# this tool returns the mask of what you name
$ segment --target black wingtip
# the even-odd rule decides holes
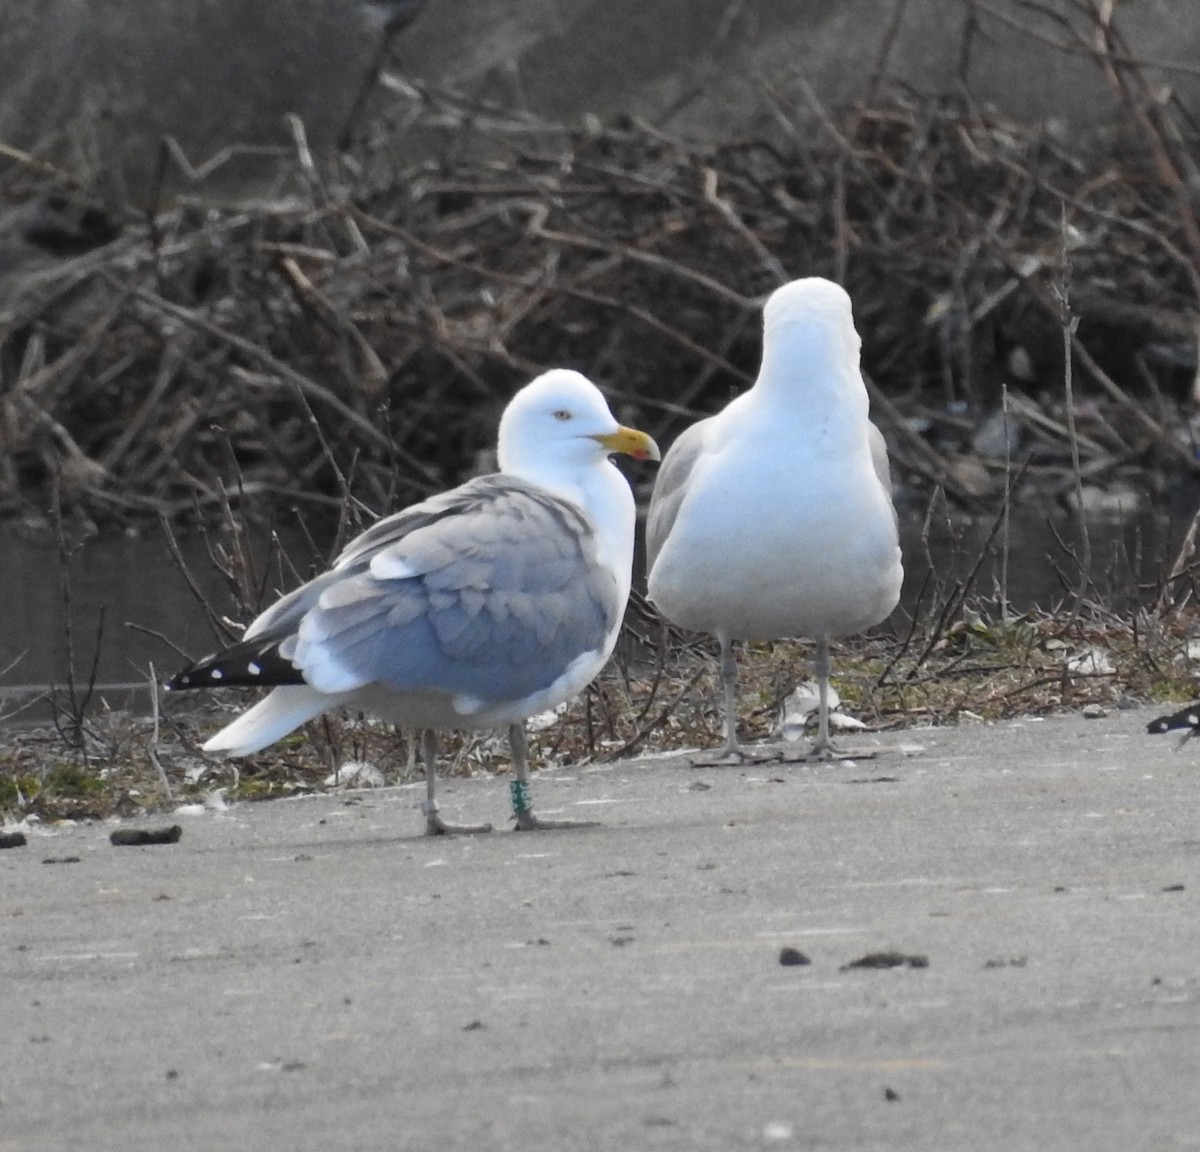
[[[181,691],[198,688],[218,686],[223,680],[223,673],[217,664],[222,654],[211,654],[188,666],[170,678],[163,687],[168,691]]]
[[[215,686],[219,679],[215,680],[208,674],[201,671],[202,664],[198,663],[189,666],[170,678],[164,685],[165,691],[183,691],[196,688]]]
[[[1192,704],[1178,712],[1156,718],[1147,724],[1147,732],[1151,734],[1160,734],[1172,731],[1185,730],[1191,733],[1200,733],[1200,704]]]
[[[165,689],[171,691],[224,687],[275,686],[304,683],[303,677],[295,666],[279,654],[277,641],[255,640],[234,645],[227,649],[207,656],[183,669],[166,682]]]

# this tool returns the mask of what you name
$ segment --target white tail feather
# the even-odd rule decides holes
[[[283,737],[303,723],[339,703],[339,698],[320,693],[308,685],[289,685],[276,688],[268,696],[211,737],[203,746],[203,751],[221,753],[235,757],[246,756],[258,751]]]

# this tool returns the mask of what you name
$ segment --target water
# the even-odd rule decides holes
[[[76,683],[86,685],[96,660],[95,681],[102,696],[113,706],[145,707],[151,663],[160,681],[191,659],[217,647],[217,635],[157,528],[137,537],[119,536],[89,540],[71,552],[67,568],[71,600],[70,618]],[[52,685],[65,687],[70,663],[62,568],[55,540],[31,540],[0,531],[0,716]],[[1078,573],[1055,533],[1076,546],[1078,533],[1067,519],[1023,512],[1014,514],[1009,527],[1008,599],[1015,608],[1052,607],[1067,595],[1055,565],[1073,585]],[[1090,524],[1093,578],[1104,601],[1128,603],[1136,578],[1152,585],[1175,555],[1160,518],[1129,516],[1122,521],[1102,520]],[[935,574],[944,581],[961,579],[974,568],[992,523],[985,517],[975,523],[932,521],[927,544]],[[185,562],[202,595],[218,612],[239,618],[235,603],[198,534],[180,539]],[[911,611],[929,564],[922,536],[923,516],[913,512],[902,523],[906,571],[904,603]],[[990,596],[1003,578],[998,538],[975,580],[975,592]],[[325,562],[297,532],[282,543],[298,570],[307,573]],[[254,563],[263,567],[269,534],[265,528],[253,535],[259,545]],[[275,567],[268,585],[274,589],[295,583]],[[1186,516],[1176,516],[1171,536],[1177,538],[1186,525]]]
[[[66,688],[70,667],[81,691],[93,675],[97,688],[113,707],[146,707],[151,668],[160,682],[187,662],[219,646],[218,635],[158,528],[140,536],[113,536],[89,540],[70,550],[66,570],[70,602],[69,611],[60,552],[54,538],[31,539],[0,530],[0,716],[52,687]],[[210,558],[204,538],[196,534],[179,539],[183,561],[200,594],[218,613],[239,619],[235,598]],[[297,534],[284,545],[305,572],[311,571],[312,549]],[[270,546],[266,529],[257,535],[254,561],[261,571]],[[269,586],[281,588],[286,580],[282,576]]]

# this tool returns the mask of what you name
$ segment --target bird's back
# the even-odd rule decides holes
[[[863,630],[885,618],[897,603],[902,575],[895,514],[889,497],[876,473],[867,439],[859,447],[830,461],[799,460],[800,448],[778,442],[770,460],[730,442],[724,450],[695,462],[686,488],[675,495],[678,511],[655,551],[648,589],[650,597],[669,619],[684,627],[746,639],[847,634]]]

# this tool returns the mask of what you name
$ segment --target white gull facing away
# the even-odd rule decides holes
[[[736,733],[736,668],[733,641],[807,637],[816,641],[819,731],[812,753],[825,759],[833,756],[828,717],[829,637],[858,633],[885,619],[898,603],[903,573],[886,449],[881,432],[869,420],[869,400],[859,367],[860,339],[853,323],[850,297],[840,286],[819,277],[796,280],[772,292],[765,305],[762,366],[754,385],[720,412],[686,429],[667,453],[658,475],[647,520],[648,595],[660,611],[677,626],[713,634],[720,643],[726,756],[742,756]]]
[[[560,369],[543,374],[518,392],[503,411],[498,438],[499,473],[480,477],[381,520],[348,544],[329,571],[289,593],[249,624],[242,641],[185,669],[168,683],[170,689],[271,684],[275,690],[205,742],[204,751],[249,756],[330,708],[352,708],[407,727],[425,729],[426,833],[490,830],[490,825],[457,828],[442,821],[435,801],[437,730],[508,727],[515,769],[511,790],[517,826],[521,831],[566,824],[537,819],[529,800],[524,719],[576,696],[605,665],[615,645],[630,589],[635,525],[634,501],[627,481],[607,457],[614,452],[658,460],[658,450],[650,436],[617,424],[599,390],[578,372]]]

